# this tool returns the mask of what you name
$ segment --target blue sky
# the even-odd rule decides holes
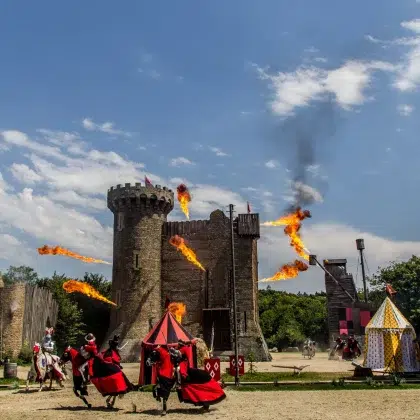
[[[182,178],[191,188],[194,199],[191,209],[192,218],[206,218],[213,208],[223,208],[232,202],[245,212],[247,199],[263,220],[276,219],[289,204],[296,186],[290,183],[296,166],[296,132],[302,129],[315,151],[311,164],[305,168],[305,191],[314,198],[312,219],[304,223],[302,234],[310,250],[321,258],[348,257],[350,270],[357,274],[356,237],[364,237],[371,271],[391,260],[407,258],[420,250],[418,216],[418,122],[420,71],[420,3],[414,0],[355,2],[261,1],[257,2],[232,0],[228,2],[115,2],[38,3],[14,1],[0,15],[0,147],[1,194],[0,199],[0,267],[23,263],[34,266],[42,275],[50,275],[54,270],[78,277],[86,271],[99,271],[110,277],[108,266],[90,266],[59,257],[38,257],[36,246],[58,244],[95,257],[109,259],[112,251],[112,215],[106,208],[105,197],[108,186],[142,180],[145,173],[154,181],[175,187]],[[265,278],[295,257],[281,229],[263,228],[260,243],[260,275]],[[273,283],[272,287],[293,291],[314,291],[323,289],[322,271],[313,268],[295,280]],[[170,217],[183,218],[177,209]],[[280,128],[287,124],[293,129],[286,131]]]

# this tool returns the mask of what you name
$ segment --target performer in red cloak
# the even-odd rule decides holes
[[[119,337],[118,335],[114,335],[113,339],[112,339],[108,341],[109,345],[109,348],[102,353],[104,361],[116,364],[118,366],[122,369],[122,367],[120,363],[121,362],[121,358],[118,347],[119,341]]]
[[[152,352],[146,363],[149,365],[156,365],[157,385],[153,389],[153,395],[156,400],[162,403],[163,415],[166,415],[167,405],[167,401],[170,395],[170,393],[175,384],[174,370],[174,366],[172,362],[170,353],[167,348],[158,345]]]
[[[188,403],[197,406],[201,406],[208,410],[210,405],[217,404],[227,397],[226,395],[218,382],[217,382],[204,370],[194,368],[189,366],[189,362],[192,353],[191,342],[187,342],[179,341],[178,349],[182,356],[182,360],[179,365],[179,370],[181,378],[181,385],[178,391],[178,395],[180,402]]]
[[[133,387],[121,370],[119,366],[113,363],[105,361],[102,354],[98,353],[96,343],[96,339],[93,334],[89,334],[84,338],[88,343],[81,348],[81,353],[87,360],[90,380],[102,395],[107,397],[106,401],[109,408],[113,407],[116,397],[131,391]],[[84,366],[83,364],[79,370],[83,371]]]

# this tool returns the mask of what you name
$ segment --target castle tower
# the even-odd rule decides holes
[[[360,315],[364,312],[370,314],[371,309],[370,305],[359,301],[357,290],[352,274],[347,272],[347,259],[329,259],[324,261],[324,266],[327,271],[332,274],[338,282],[338,284],[327,274],[325,274],[325,284],[327,297],[328,319],[329,339],[331,343],[339,336],[353,335],[361,337],[364,333],[365,324],[363,324],[365,317]]]
[[[162,241],[162,227],[174,205],[174,193],[165,187],[157,186],[142,186],[139,182],[131,186],[128,182],[123,188],[120,184],[115,188],[111,187],[108,193],[108,207],[114,215],[113,264],[112,287],[112,300],[118,305],[116,309],[112,309],[109,334],[120,334],[122,344],[125,345],[121,355],[124,361],[137,361],[140,353],[140,341],[149,331],[151,327],[161,317],[161,263]]]

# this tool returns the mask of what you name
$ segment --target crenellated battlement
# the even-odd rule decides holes
[[[190,221],[176,221],[166,222],[163,226],[163,235],[170,237],[176,235],[181,235],[179,236],[202,232],[202,231],[207,229],[210,222],[209,220],[194,220]]]
[[[125,183],[123,187],[120,183],[116,187],[112,187],[108,190],[107,199],[108,207],[113,213],[123,211],[127,209],[135,208],[137,209],[144,208],[155,209],[166,214],[167,214],[174,208],[174,194],[172,190],[158,185],[153,186],[147,185],[142,185],[140,182],[135,184]]]

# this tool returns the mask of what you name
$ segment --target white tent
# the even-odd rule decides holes
[[[415,330],[394,304],[388,296],[366,327],[365,332],[365,355],[364,366],[373,370],[401,372],[411,372],[418,371],[418,362],[416,356],[416,349],[414,341],[416,337]]]

